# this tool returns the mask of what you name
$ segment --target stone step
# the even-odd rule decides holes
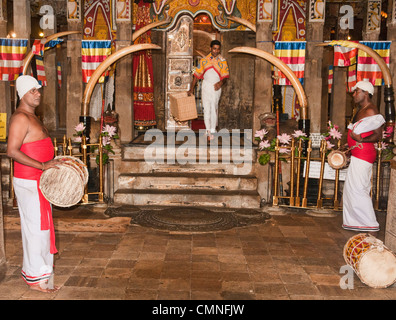
[[[173,172],[178,173],[192,173],[215,174],[245,175],[250,175],[253,169],[253,165],[251,162],[241,163],[195,163],[180,164],[178,163],[162,163],[155,161],[144,161],[122,160],[118,172],[121,173],[169,173]]]
[[[257,190],[257,177],[250,175],[244,175],[242,176],[232,175],[201,173],[187,173],[171,172],[161,173],[148,173],[132,174],[134,173],[121,174],[118,179],[118,189],[147,189],[170,190]]]
[[[234,147],[230,146],[210,146],[198,147],[194,145],[168,146],[141,146],[123,146],[123,160],[142,161],[154,161],[172,163],[178,163],[182,164],[187,162],[190,163],[218,163],[222,162],[227,163],[237,163],[249,161],[251,162],[256,157],[256,149],[249,147],[244,148],[239,146]]]
[[[213,207],[236,208],[251,208],[260,209],[260,196],[256,190],[234,190],[230,191],[226,190],[161,190],[156,189],[150,190],[144,190],[118,189],[114,195],[114,203],[118,205],[154,206],[196,206]]]

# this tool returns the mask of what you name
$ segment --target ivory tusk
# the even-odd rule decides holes
[[[141,28],[132,34],[132,40],[133,42],[140,36],[144,33],[148,31],[153,28],[157,27],[161,25],[167,24],[171,21],[168,19],[167,19],[163,21],[159,21],[152,23],[151,23]]]
[[[256,26],[249,21],[245,19],[237,17],[227,17],[227,19],[241,24],[247,27],[253,31],[256,32]]]
[[[289,79],[293,86],[298,98],[301,108],[301,119],[308,119],[307,100],[305,93],[301,84],[297,77],[291,69],[282,61],[278,58],[271,54],[262,50],[256,48],[246,47],[237,47],[227,51],[230,53],[234,52],[245,53],[251,54],[257,56],[266,60],[280,69],[285,76]]]
[[[63,31],[65,32],[61,32],[54,34],[42,39],[41,42],[45,44],[52,40],[57,38],[60,37],[68,35],[73,34],[81,33],[81,31]],[[33,50],[31,50],[26,56],[23,61],[22,66],[23,67],[22,72],[23,75],[26,75],[28,67],[34,55]]]
[[[382,72],[384,79],[385,85],[390,87],[392,83],[392,79],[389,68],[383,59],[379,54],[369,47],[364,45],[363,44],[345,40],[333,40],[333,41],[320,44],[316,45],[319,46],[331,46],[338,45],[351,48],[357,48],[365,52],[375,60]]]
[[[93,73],[85,88],[83,97],[82,112],[82,116],[88,116],[89,104],[93,90],[97,82],[100,77],[106,70],[109,66],[118,60],[126,55],[137,51],[144,50],[157,49],[161,49],[161,47],[157,45],[151,44],[136,44],[124,48],[119,50],[115,52],[111,55],[106,58],[97,68]]]

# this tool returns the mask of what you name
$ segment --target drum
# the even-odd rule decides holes
[[[352,267],[356,274],[362,282],[371,287],[376,288],[385,288],[396,282],[396,256],[383,243],[383,242],[368,234],[361,233],[350,238],[344,247],[343,253],[344,259],[348,265]]]
[[[329,164],[331,168],[335,169],[335,170],[344,168],[348,166],[349,160],[346,155],[345,152],[338,150],[334,150],[330,152],[327,157],[328,164]]]
[[[55,168],[50,168],[44,171],[41,176],[39,186],[44,197],[52,204],[61,207],[70,207],[80,202],[84,194],[86,184],[88,183],[88,170],[85,164],[77,158],[69,156],[59,156],[55,158],[63,162]]]

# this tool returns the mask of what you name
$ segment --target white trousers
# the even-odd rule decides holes
[[[370,163],[352,156],[347,172],[346,178],[343,191],[343,228],[348,230],[361,231],[379,231],[379,223],[377,222],[375,213],[370,195],[372,170],[373,165]]]
[[[21,223],[21,228],[23,251],[23,255],[22,276],[27,284],[34,284],[46,281],[52,276],[53,270],[53,254],[50,253],[50,230],[41,230],[41,218],[39,197],[37,187],[37,181],[17,178],[13,177],[13,184],[17,200]]]
[[[221,89],[216,91],[214,88],[214,84],[220,81],[218,74],[212,69],[210,69],[205,72],[204,78],[202,82],[202,102],[204,114],[204,121],[206,129],[212,133],[216,132],[216,128],[218,121],[218,104],[220,99],[221,93]]]

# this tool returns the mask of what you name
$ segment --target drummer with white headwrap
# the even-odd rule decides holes
[[[372,232],[379,232],[379,227],[373,207],[372,200],[370,196],[372,169],[377,153],[374,144],[380,140],[382,136],[382,130],[385,120],[371,100],[374,90],[373,85],[367,81],[360,81],[355,85],[353,96],[354,101],[358,106],[358,110],[352,122],[348,127],[348,142],[349,148],[353,148],[351,151],[351,160],[347,172],[343,193],[343,228],[348,230]]]
[[[35,110],[40,104],[41,99],[40,86],[36,79],[27,75],[17,77],[16,88],[20,99],[20,103],[10,120],[7,148],[7,155],[14,160],[14,173],[13,184],[18,206],[21,222],[23,253],[22,277],[32,289],[44,292],[53,292],[57,290],[52,284],[53,266],[53,256],[57,251],[55,245],[55,237],[52,216],[52,209],[50,204],[43,196],[38,186],[41,174],[45,170],[56,166],[60,162],[54,159],[54,148],[48,131],[35,114]]]

